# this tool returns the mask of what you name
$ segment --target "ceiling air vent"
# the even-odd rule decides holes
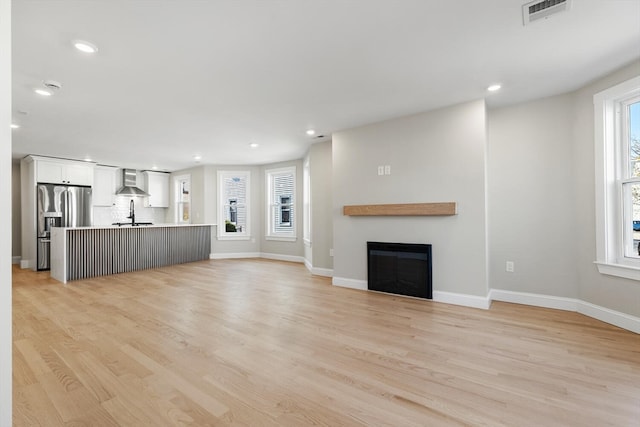
[[[539,0],[524,4],[522,7],[523,15],[523,24],[526,25],[540,19],[545,19],[554,14],[569,10],[571,7],[571,0]]]

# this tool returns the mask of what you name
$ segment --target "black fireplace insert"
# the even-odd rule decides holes
[[[367,242],[368,266],[368,289],[378,291],[422,298],[432,299],[432,249],[430,244],[416,244],[373,242]]]

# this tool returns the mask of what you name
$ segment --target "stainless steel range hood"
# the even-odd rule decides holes
[[[141,189],[137,187],[137,174],[135,170],[129,169],[123,169],[123,186],[116,191],[116,195],[135,196],[149,196],[149,194]]]

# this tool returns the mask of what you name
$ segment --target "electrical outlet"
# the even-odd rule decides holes
[[[386,175],[390,175],[391,173],[391,169],[390,165],[385,165],[384,168],[384,174]]]
[[[332,258],[334,255],[334,249],[332,248],[330,249],[329,250],[329,254]]]
[[[514,262],[512,261],[507,261],[506,264],[506,272],[514,272]]]
[[[384,166],[380,165],[379,167],[378,165],[378,175],[384,175]]]

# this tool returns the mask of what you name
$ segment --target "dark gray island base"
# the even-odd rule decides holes
[[[51,277],[64,283],[73,280],[153,268],[208,259],[211,251],[211,225],[163,225],[140,227],[97,227],[75,228],[53,228],[51,234]]]

